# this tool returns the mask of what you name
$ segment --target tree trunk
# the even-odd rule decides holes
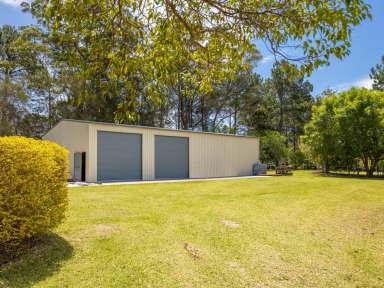
[[[283,99],[283,95],[278,95],[279,101],[279,121],[278,125],[279,131],[281,134],[285,134],[283,133],[284,119],[284,114]]]
[[[51,129],[53,125],[52,120],[53,116],[52,118],[52,102],[51,87],[49,87],[48,92],[48,121],[49,129]]]
[[[203,97],[202,95],[201,100],[201,104],[200,108],[201,116],[201,125],[202,131],[208,131],[208,119],[206,111],[204,95]]]
[[[160,127],[164,127],[164,117],[165,119],[164,114],[165,114],[164,110],[165,110],[163,105],[161,105],[160,109],[159,124]]]
[[[328,159],[326,159],[323,164],[322,168],[323,172],[324,173],[328,174],[329,172],[329,163]]]
[[[237,116],[238,112],[236,108],[234,110],[234,121],[233,130],[233,134],[237,134]]]
[[[362,160],[363,160],[364,167],[366,172],[366,176],[371,176],[370,173],[371,173],[370,170],[368,157],[364,156]]]
[[[375,172],[378,161],[379,160],[374,159],[371,159],[370,164],[367,170],[367,176],[370,177],[374,176],[374,172]]]
[[[182,94],[179,100],[180,104],[180,113],[181,129],[182,129],[186,130],[188,127],[186,119],[185,111],[185,107],[184,98]]]

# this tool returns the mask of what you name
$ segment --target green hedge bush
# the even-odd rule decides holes
[[[20,137],[0,137],[0,247],[15,246],[23,241],[37,234],[46,232],[50,229],[56,227],[64,218],[67,205],[67,158],[68,152],[60,146],[52,142]]]

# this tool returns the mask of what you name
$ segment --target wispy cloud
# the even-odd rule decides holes
[[[373,80],[368,77],[370,76],[366,76],[354,81],[341,83],[336,85],[331,88],[334,90],[339,91],[343,91],[347,90],[352,87],[367,88],[372,88]]]
[[[263,57],[260,62],[260,64],[268,64],[274,61],[275,59],[273,55],[268,55],[264,57]]]
[[[11,6],[17,7],[21,6],[19,5],[24,1],[22,0],[0,0],[0,3]]]

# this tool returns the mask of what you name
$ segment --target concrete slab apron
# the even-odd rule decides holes
[[[121,185],[131,185],[144,184],[165,183],[177,183],[190,182],[203,181],[232,180],[246,179],[267,178],[272,176],[241,176],[239,177],[233,177],[211,178],[205,178],[187,179],[165,180],[142,181],[138,181],[116,182],[100,182],[96,183],[78,182],[74,182],[68,183],[68,187],[72,187],[93,186],[100,186]]]

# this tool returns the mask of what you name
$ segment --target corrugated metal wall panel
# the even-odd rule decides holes
[[[82,146],[86,148],[87,156],[87,164],[86,175],[87,181],[93,182],[97,180],[97,131],[125,132],[126,133],[137,133],[142,135],[142,172],[143,180],[151,180],[155,179],[155,135],[185,137],[189,137],[189,149],[190,153],[189,170],[190,178],[228,177],[231,176],[244,176],[252,174],[252,165],[259,160],[259,139],[252,137],[240,137],[211,134],[195,133],[184,131],[175,131],[134,127],[128,127],[91,123],[69,122],[73,126],[80,125],[86,127],[89,125],[89,132],[78,135],[72,136],[73,129],[59,132],[71,143],[78,142],[82,142]],[[60,141],[52,140],[61,144]]]
[[[85,123],[68,121],[61,121],[45,135],[43,137],[44,140],[49,140],[57,143],[61,145],[66,148],[69,152],[69,167],[68,171],[69,173],[68,178],[73,180],[74,176],[74,152],[86,152],[87,155],[89,154],[89,147],[91,147],[88,142],[90,138],[89,131],[89,124]],[[92,179],[86,168],[86,179]],[[90,166],[88,155],[86,158],[86,167]]]

